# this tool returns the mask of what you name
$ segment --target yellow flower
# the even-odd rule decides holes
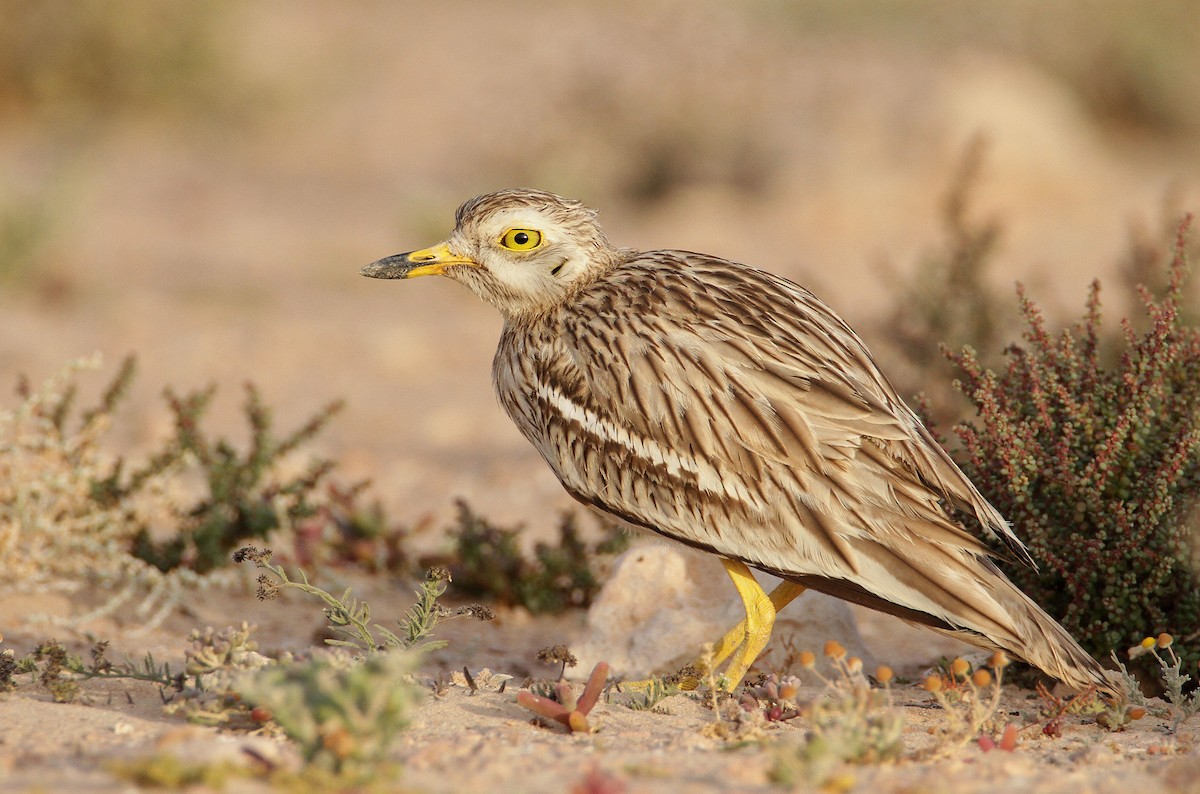
[[[846,650],[840,643],[835,640],[830,640],[825,643],[824,650],[824,655],[833,659],[842,659],[846,654]]]

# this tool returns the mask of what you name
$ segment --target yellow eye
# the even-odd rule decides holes
[[[538,247],[542,241],[542,234],[536,230],[524,229],[510,229],[500,238],[500,244],[507,249],[518,251],[527,251]]]

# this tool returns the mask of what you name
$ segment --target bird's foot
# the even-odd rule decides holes
[[[729,663],[724,672],[716,676],[717,687],[730,693],[737,688],[770,639],[777,612],[805,591],[804,586],[784,580],[768,595],[761,588],[750,572],[743,564],[725,559],[724,565],[743,602],[747,617],[704,651],[697,660],[680,671],[680,689],[694,690],[706,679],[713,677],[715,671],[728,659]]]

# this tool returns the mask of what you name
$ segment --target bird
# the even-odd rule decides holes
[[[747,616],[714,644],[709,665],[727,664],[721,682],[733,692],[768,642],[777,612],[807,589],[823,592],[1025,661],[1075,689],[1119,695],[1112,678],[1055,620],[1010,581],[996,564],[1002,556],[1033,566],[1033,558],[1009,524],[949,456],[881,372],[862,340],[838,314],[803,286],[766,271],[711,255],[679,250],[638,251],[611,245],[595,210],[581,202],[536,189],[506,189],[471,198],[457,209],[454,230],[442,244],[377,260],[359,271],[372,279],[405,279],[439,274],[459,283],[502,313],[503,325],[493,363],[493,386],[504,410],[576,500],[635,526],[719,557],[741,599]],[[758,584],[753,569],[780,577],[780,584],[769,594]]]

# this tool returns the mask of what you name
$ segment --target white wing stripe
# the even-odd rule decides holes
[[[548,382],[540,381],[537,386],[537,396],[552,406],[564,419],[578,423],[584,430],[605,441],[621,446],[640,459],[664,466],[670,475],[678,477],[684,472],[693,476],[699,489],[723,498],[735,500],[744,504],[758,506],[758,502],[738,477],[725,478],[708,462],[683,455],[655,441],[630,432],[628,428],[617,424],[576,403]]]

